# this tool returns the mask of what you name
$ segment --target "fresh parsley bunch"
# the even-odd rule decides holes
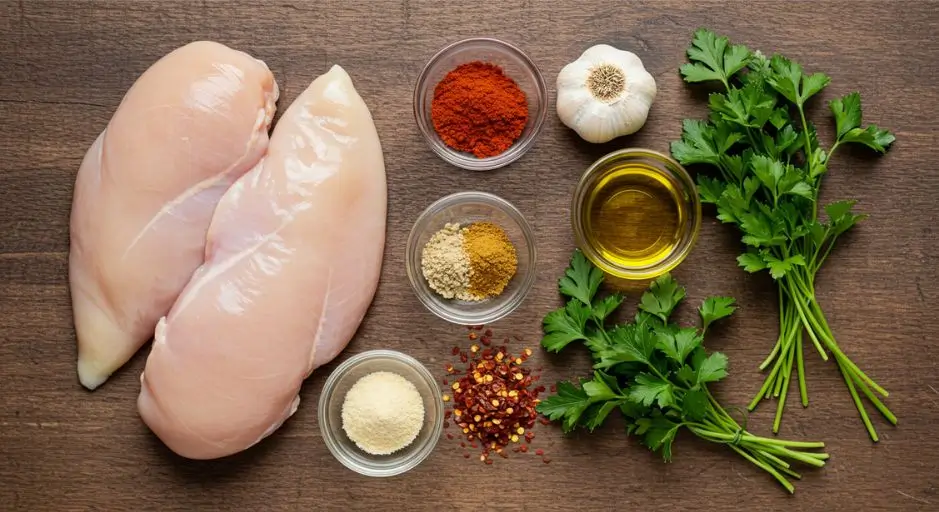
[[[801,478],[791,467],[789,461],[797,461],[817,467],[823,466],[829,454],[806,450],[824,447],[824,443],[787,441],[753,436],[729,415],[708,390],[708,383],[719,381],[727,375],[727,356],[718,352],[708,354],[703,345],[704,334],[712,323],[734,313],[734,299],[726,297],[710,297],[699,307],[702,327],[681,327],[669,321],[670,315],[685,296],[685,291],[669,274],[658,278],[642,296],[634,322],[609,327],[606,320],[624,301],[620,294],[597,296],[603,277],[602,272],[591,264],[580,251],[575,251],[565,275],[559,281],[560,293],[570,299],[565,306],[549,313],[544,319],[543,348],[557,352],[576,340],[589,347],[595,364],[592,378],[581,380],[580,388],[569,382],[558,382],[557,392],[541,402],[536,409],[551,420],[561,420],[564,432],[570,432],[579,425],[593,431],[616,409],[627,420],[627,433],[640,436],[647,447],[660,453],[666,461],[671,461],[673,441],[682,426],[704,440],[724,444],[777,479],[791,493],[795,489],[786,477]]]
[[[703,164],[718,172],[698,177],[700,201],[716,205],[717,219],[738,227],[748,251],[738,257],[738,264],[748,272],[768,270],[777,284],[781,324],[776,345],[759,368],[770,370],[761,389],[748,408],[752,411],[763,398],[779,398],[773,430],[778,432],[795,362],[803,407],[808,405],[803,358],[804,332],[825,361],[832,354],[872,440],[879,440],[857,390],[867,398],[893,425],[898,420],[874,393],[887,397],[888,392],[866,375],[839,347],[815,295],[815,277],[840,236],[868,215],[853,213],[854,200],[839,201],[823,206],[828,220],[820,220],[818,202],[821,179],[838,147],[851,143],[863,145],[883,154],[896,138],[891,133],[874,125],[862,126],[861,99],[857,91],[829,103],[836,127],[836,139],[829,149],[822,148],[814,125],[806,120],[805,103],[829,84],[830,78],[822,73],[806,74],[800,65],[778,54],[768,58],[704,29],[696,31],[687,53],[690,61],[679,69],[686,82],[718,82],[724,91],[709,95],[710,114],[707,120],[684,119],[682,139],[671,144],[672,155],[684,165]]]

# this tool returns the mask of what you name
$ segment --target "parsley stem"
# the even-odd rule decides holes
[[[828,356],[822,348],[819,340],[813,328],[809,325],[810,323],[803,311],[803,309],[798,300],[794,300],[793,302],[799,315],[807,329],[808,334],[815,344],[824,362],[828,360]]]
[[[773,433],[778,433],[786,399],[788,394],[790,379],[790,372],[792,367],[794,351],[790,349],[788,353],[788,357],[786,361],[786,370],[781,381],[781,388],[783,391],[779,399],[777,406],[777,410],[772,429]]]
[[[761,449],[774,454],[783,456],[817,467],[823,467],[826,463],[823,461],[828,459],[828,455],[826,454],[805,453],[796,451],[770,444],[762,444]]]
[[[852,374],[852,378],[854,379],[857,386],[871,402],[891,424],[896,425],[897,423],[897,418],[867,386],[854,374]]]
[[[803,106],[797,103],[796,105],[798,110],[803,128],[804,145],[803,149],[805,157],[807,172],[809,177],[813,176],[813,153],[814,153],[809,135],[809,129],[804,112]],[[818,208],[817,207],[817,201],[820,188],[820,179],[815,184],[813,195],[813,205],[812,210],[813,214],[812,218],[813,222],[817,219]]]
[[[797,356],[797,368],[800,394],[803,407],[807,407],[809,403],[807,393],[807,389],[805,377],[803,351],[803,331],[799,329],[796,340]]]
[[[847,357],[834,340],[823,314],[815,299],[813,297],[809,302],[810,306],[806,308],[812,327],[806,324],[807,329],[811,337],[816,330],[826,343],[827,347],[836,357],[839,361],[855,373],[868,385],[884,397],[886,397],[890,394],[868,376],[852,361]]]
[[[782,475],[768,464],[765,462],[757,460],[743,450],[736,446],[730,445],[732,449],[749,461],[768,472],[782,484],[791,494],[794,493],[794,486]]]
[[[843,378],[847,386],[861,418],[871,438],[874,442],[878,442],[879,438],[861,401],[852,379],[838,361]]]

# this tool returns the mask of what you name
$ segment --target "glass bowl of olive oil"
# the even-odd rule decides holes
[[[572,225],[577,244],[591,262],[606,273],[619,278],[633,280],[652,279],[673,269],[685,259],[696,242],[701,222],[701,205],[694,182],[686,170],[675,160],[664,154],[649,149],[629,148],[609,153],[592,164],[584,173],[574,193],[572,203]]]

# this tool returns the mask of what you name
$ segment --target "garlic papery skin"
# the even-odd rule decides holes
[[[576,60],[568,64],[559,72],[556,83],[557,93],[556,110],[561,121],[585,140],[594,143],[605,143],[617,137],[634,133],[644,125],[657,92],[655,80],[645,69],[640,58],[634,53],[618,49],[606,44],[599,44],[589,48]]]

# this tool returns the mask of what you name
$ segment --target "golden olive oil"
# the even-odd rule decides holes
[[[584,224],[586,241],[609,262],[626,267],[645,267],[657,264],[669,256],[678,244],[689,220],[688,205],[683,200],[676,184],[654,167],[629,161],[613,168],[600,177],[587,192]]]

